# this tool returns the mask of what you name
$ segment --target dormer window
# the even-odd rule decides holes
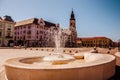
[[[8,25],[7,30],[11,30],[11,26],[9,26]]]

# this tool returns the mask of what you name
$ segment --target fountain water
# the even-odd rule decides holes
[[[62,29],[61,31],[60,27],[56,27],[56,28],[57,29],[53,30],[52,31],[54,35],[53,34],[53,39],[55,43],[56,50],[55,54],[51,55],[51,54],[48,56],[46,56],[42,59],[45,61],[49,61],[53,63],[51,64],[65,64],[72,60],[75,60],[73,56],[65,54],[63,54],[63,51],[61,47],[61,44],[65,44],[65,39],[63,42],[62,39],[63,35],[62,34]],[[68,34],[67,33],[67,35],[68,35]]]
[[[62,33],[60,28],[58,27],[56,28],[58,29],[53,31],[54,35],[53,36],[55,44],[56,49],[56,53],[59,54],[61,53],[61,49],[60,51],[61,47],[61,41]]]

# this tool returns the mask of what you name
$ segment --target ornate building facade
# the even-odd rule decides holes
[[[13,19],[9,16],[5,15],[7,16],[1,17],[0,18],[0,46],[13,46],[13,42],[14,44],[13,40],[14,32],[13,34],[14,30],[14,27],[15,23]]]
[[[40,19],[36,18],[31,18],[33,19],[29,19],[21,21],[16,23],[14,31],[14,38],[15,44],[16,46],[21,45],[27,46],[30,47],[30,46],[35,47],[35,46],[40,47],[51,47],[55,46],[55,44],[52,38],[54,37],[52,37],[53,35],[52,30],[55,30],[58,26],[59,28],[59,25],[46,21],[41,18]]]

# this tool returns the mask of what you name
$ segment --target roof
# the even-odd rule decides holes
[[[45,22],[45,26],[56,26],[56,24],[46,21],[43,22]]]
[[[75,20],[74,13],[72,9],[71,16],[70,20]]]
[[[101,37],[98,36],[96,37],[89,37],[81,38],[77,38],[77,40],[87,40],[100,39],[110,39],[106,37],[103,37],[99,36]]]
[[[105,38],[107,37],[101,36],[97,37],[99,36],[95,37],[92,38]]]
[[[36,18],[32,18],[30,19],[24,20],[16,23],[15,26],[19,26],[23,25],[32,24],[33,23],[38,24],[38,19]]]
[[[32,24],[33,23],[34,24],[38,24],[39,19],[35,18],[31,18],[31,19],[24,20],[19,22],[17,22],[15,26],[19,26],[23,25]],[[47,27],[51,26],[55,26],[56,24],[46,21],[44,21],[45,23],[46,28]]]
[[[7,15],[3,17],[3,20],[6,21],[14,22],[15,21],[11,18],[12,17]]]

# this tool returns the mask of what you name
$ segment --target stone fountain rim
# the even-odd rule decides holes
[[[120,57],[120,52],[116,52],[115,55],[115,56]]]
[[[74,69],[81,68],[85,68],[93,66],[96,66],[108,63],[114,60],[115,60],[115,56],[108,54],[100,54],[105,56],[102,57],[106,58],[110,58],[108,59],[103,61],[103,60],[94,61],[90,62],[85,62],[88,64],[82,64],[81,66],[81,64],[78,66],[69,66],[71,65],[65,66],[64,66],[60,67],[62,66],[56,67],[57,66],[53,67],[45,67],[35,66],[37,65],[33,66],[35,64],[28,64],[20,62],[19,60],[24,59],[26,59],[26,57],[21,57],[9,59],[6,61],[4,65],[7,66],[13,67],[16,68],[29,69],[37,69],[35,70],[39,69],[48,70],[55,69],[59,70],[60,69]],[[37,56],[33,57],[27,57],[27,59],[30,58],[36,58]],[[94,54],[93,52],[92,54]],[[40,57],[39,55],[38,57]]]

